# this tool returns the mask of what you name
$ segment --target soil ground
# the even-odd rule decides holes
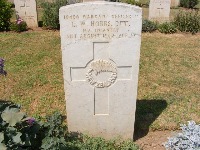
[[[140,138],[135,141],[136,144],[139,145],[140,149],[145,150],[165,150],[165,146],[164,148],[163,143],[167,141],[168,139],[166,138],[171,137],[174,135],[175,131],[156,131],[152,132],[152,131],[150,132],[146,135],[145,136]]]

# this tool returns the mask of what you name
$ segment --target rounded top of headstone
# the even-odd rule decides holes
[[[121,40],[129,40],[137,36],[141,36],[142,18],[142,10],[140,7],[122,3],[113,2],[99,1],[93,2],[87,2],[65,6],[60,8],[59,16],[60,24],[60,31],[61,37],[65,38],[65,44],[73,42],[89,41],[90,42],[106,41]]]
[[[115,2],[101,1],[92,1],[94,2],[89,2],[77,3],[69,5],[63,6],[59,9],[62,10],[67,8],[76,7],[84,6],[93,5],[111,5],[121,7],[126,7],[126,8],[128,7],[133,8],[137,11],[142,12],[142,8],[138,6],[124,3]]]

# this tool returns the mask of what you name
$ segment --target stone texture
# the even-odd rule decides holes
[[[25,21],[26,21],[28,27],[38,27],[37,13],[36,2],[35,0],[14,0],[15,7],[16,13],[16,15],[23,19]]]
[[[170,7],[170,1],[172,0],[150,0],[149,11],[149,20],[161,22],[169,21]]]
[[[108,139],[120,136],[125,139],[129,138],[133,138],[135,115],[139,66],[140,49],[141,41],[142,15],[142,9],[136,6],[126,4],[109,2],[102,2],[92,2],[82,3],[61,7],[59,13],[62,56],[66,102],[67,110],[67,118],[69,131],[87,133],[94,136],[101,136]]]

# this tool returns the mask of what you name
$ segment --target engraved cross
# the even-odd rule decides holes
[[[156,9],[160,10],[159,11],[159,17],[161,13],[161,12],[164,8],[161,7]]]
[[[27,1],[25,0],[21,0],[23,3],[24,4],[20,6],[20,9],[24,9],[25,13],[25,17],[26,15],[28,6],[29,7],[30,7],[27,3]]]
[[[114,83],[118,80],[131,79],[132,77],[124,75],[127,73],[130,74],[126,71],[131,71],[132,66],[122,66],[116,65],[110,57],[109,44],[108,42],[94,42],[93,45],[93,59],[86,64],[85,67],[72,67],[70,68],[71,76],[71,81],[74,82],[81,81],[85,81],[89,83],[94,89],[94,115],[109,115],[109,94],[110,86],[114,85]],[[96,75],[97,77],[102,79],[102,80],[106,82],[97,82],[98,78],[95,82],[95,79],[91,77],[89,81],[88,74],[92,76],[92,74],[90,70],[90,66],[92,65],[98,68],[95,70],[100,70]],[[126,70],[125,73],[124,74],[124,70]],[[94,76],[94,71],[93,74]]]

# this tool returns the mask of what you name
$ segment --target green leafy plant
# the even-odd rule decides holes
[[[200,31],[200,14],[199,16],[198,11],[180,11],[174,18],[174,22],[178,29],[179,30],[182,32],[192,32],[190,33],[194,34]]]
[[[157,25],[158,27],[157,23],[154,22],[146,19],[142,21],[142,31],[145,32],[152,32],[156,30],[157,30]]]
[[[10,18],[12,17],[13,11],[11,7],[13,5],[6,0],[0,0],[0,31],[5,31],[9,30],[10,22]]]
[[[168,34],[172,34],[177,32],[176,25],[175,27],[174,23],[170,22],[167,22],[163,23],[158,26],[158,30],[162,33]]]
[[[20,111],[20,106],[9,103],[2,103],[1,101],[0,106],[0,149],[2,150],[6,149],[19,150],[33,150],[37,149],[50,150],[64,150],[68,149],[73,150],[100,150],[104,149],[111,150],[139,150],[138,146],[131,141],[122,141],[114,140],[106,141],[105,139],[98,137],[90,137],[86,135],[79,134],[75,135],[68,132],[66,127],[63,123],[63,119],[62,115],[58,112],[56,112],[49,116],[45,118],[41,118],[39,122],[34,119],[35,118],[27,117],[24,113]]]
[[[10,27],[11,31],[20,32],[26,31],[27,29],[27,25],[25,21],[22,20],[24,19],[19,18],[14,22],[12,23]]]
[[[105,150],[103,149],[108,150],[139,150],[139,147],[131,141],[130,140],[126,141],[112,140],[107,141],[104,139],[100,137],[90,137],[86,135],[81,135],[80,140],[81,138],[80,142],[76,142],[79,144],[76,144],[78,149],[83,150]]]
[[[68,149],[72,147],[74,144],[68,146],[66,137],[67,131],[62,125],[62,118],[61,114],[57,112],[52,115],[47,117],[45,122],[39,121],[41,122],[37,122],[34,118],[28,117],[24,113],[20,111],[20,106],[12,104],[2,103],[0,103],[0,111],[1,115],[0,120],[0,149],[11,149],[15,150],[24,149],[29,149],[33,150],[38,149],[50,150],[48,149],[55,150]]]
[[[62,123],[63,119],[60,113],[56,112],[50,116],[46,117],[46,121],[42,124],[41,123],[42,130],[41,130],[44,134],[44,139],[43,137],[41,148],[45,150],[59,150],[63,149],[78,150],[100,150],[104,149],[109,150],[137,150],[139,149],[137,145],[130,141],[124,141],[120,142],[116,140],[112,140],[108,141],[100,137],[90,137],[86,135],[80,134],[75,135],[68,132],[67,131],[67,127]]]
[[[42,18],[43,22],[43,26],[47,27],[45,28],[54,29],[58,29],[60,28],[59,19],[59,9],[62,5],[63,6],[67,5],[67,0],[57,0],[51,3],[49,2],[45,2],[41,4],[41,5],[43,9],[43,14]]]
[[[4,103],[3,105],[1,102],[1,109],[0,114],[1,112],[0,125],[0,148],[5,149],[11,149],[15,150],[22,149],[26,149],[33,148],[37,149],[40,144],[37,142],[39,142],[37,133],[38,133],[40,128],[39,124],[36,123],[35,119],[28,117],[22,112],[20,112],[20,107],[17,105],[12,104],[8,106]],[[4,111],[1,110],[4,109]],[[6,108],[4,107],[7,106]]]
[[[145,6],[149,6],[149,1],[147,0],[137,0],[139,1],[133,0],[111,0],[115,2],[120,2],[127,3],[133,5],[135,5],[141,7]]]
[[[135,4],[133,4],[140,7],[144,6],[142,5],[144,4],[139,1],[135,1]]]
[[[131,0],[126,0],[125,2],[129,4],[138,6],[142,7],[143,5],[144,4],[139,1]]]
[[[135,0],[127,0],[126,3],[134,5],[135,4]]]
[[[180,0],[180,6],[186,8],[193,8],[198,4],[198,0]]]
[[[41,124],[42,128],[42,132],[44,133],[44,139],[43,137],[41,148],[45,150],[50,150],[48,149],[54,150],[67,149],[71,146],[67,144],[66,135],[67,137],[67,129],[66,131],[67,127],[62,125],[62,119],[63,121],[61,114],[58,112],[56,112],[50,116],[47,116],[45,122]]]

